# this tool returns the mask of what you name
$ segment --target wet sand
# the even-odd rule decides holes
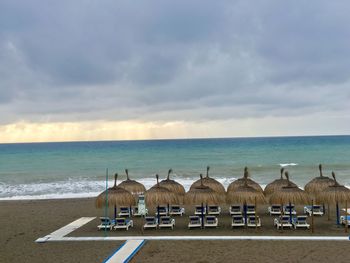
[[[83,216],[102,216],[104,211],[94,208],[94,199],[85,199],[49,200],[25,201],[0,201],[0,262],[102,262],[124,242],[49,242],[37,245],[34,241]],[[181,261],[202,262],[240,261],[247,262],[268,262],[280,260],[287,262],[328,262],[332,260],[339,262],[350,262],[350,242],[317,241],[198,241],[148,241],[131,262],[177,262]],[[334,210],[330,222],[326,216],[315,218],[315,233],[303,230],[289,230],[279,231],[273,228],[273,217],[267,216],[265,205],[259,209],[263,227],[259,229],[230,229],[230,217],[227,213],[227,208],[223,207],[225,214],[219,217],[219,227],[215,229],[197,229],[187,230],[188,215],[192,213],[192,208],[186,207],[187,216],[176,217],[176,225],[174,230],[142,230],[143,218],[134,218],[134,227],[128,231],[113,231],[107,234],[111,236],[138,235],[272,235],[311,235],[346,236],[344,228],[335,226]],[[97,218],[68,236],[102,236],[106,234],[102,231],[97,231],[96,227],[99,222]],[[301,208],[297,207],[298,212],[301,212]]]

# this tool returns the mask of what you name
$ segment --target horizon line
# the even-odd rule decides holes
[[[283,135],[249,136],[236,136],[228,137],[230,136],[216,137],[194,137],[172,138],[160,138],[138,139],[117,139],[95,140],[82,140],[60,141],[47,141],[29,142],[31,141],[25,142],[0,142],[0,145],[11,144],[33,144],[56,143],[73,143],[96,142],[131,142],[154,141],[164,141],[187,140],[206,140],[210,139],[214,140],[223,139],[250,139],[257,138],[255,139],[262,138],[285,138],[308,137],[343,137],[350,136],[350,134],[322,134],[320,135]]]

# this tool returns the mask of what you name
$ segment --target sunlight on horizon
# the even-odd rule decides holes
[[[77,122],[63,122],[47,123],[21,122],[10,124],[0,126],[0,143],[41,142],[80,141],[121,140],[165,139],[198,138],[241,137],[277,136],[310,135],[322,135],[318,133],[319,127],[324,126],[324,119],[315,120],[311,115],[309,118],[278,118],[244,119],[192,122],[179,121],[169,122],[123,121],[99,121]],[[302,134],[298,133],[300,127],[309,127],[311,128]],[[338,134],[331,129],[332,125],[329,125],[330,129],[324,135]],[[313,121],[313,126],[308,125]],[[348,123],[344,119],[344,124]]]

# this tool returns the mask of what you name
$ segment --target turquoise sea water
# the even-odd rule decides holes
[[[161,178],[165,177],[169,168],[174,170],[174,178],[185,185],[188,189],[192,182],[198,178],[200,173],[205,173],[207,164],[211,167],[210,174],[226,186],[233,180],[242,176],[244,166],[248,166],[252,178],[261,184],[265,185],[279,176],[279,168],[284,165],[289,171],[291,179],[301,187],[313,177],[318,175],[318,164],[322,163],[324,167],[324,174],[330,176],[331,171],[335,170],[339,183],[350,185],[350,136],[318,136],[316,137],[289,137],[204,139],[170,140],[129,141],[82,142],[50,143],[0,144],[0,199],[58,198],[94,196],[104,189],[106,168],[109,168],[110,184],[112,184],[112,174],[118,171],[120,180],[125,179],[124,169],[128,167],[130,177],[140,181],[150,188],[155,182],[154,176],[157,172]]]

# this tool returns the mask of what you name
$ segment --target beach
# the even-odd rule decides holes
[[[114,252],[123,242],[106,241],[58,242],[49,242],[40,244],[33,242],[38,238],[46,235],[83,216],[103,216],[103,211],[95,208],[94,199],[88,198],[81,199],[0,201],[0,223],[1,227],[0,250],[0,262],[101,262]],[[238,261],[251,262],[268,262],[280,260],[287,262],[328,262],[332,260],[339,262],[350,262],[350,256],[348,250],[350,243],[335,241],[219,241],[147,241],[131,262],[177,262],[181,261],[204,262]],[[262,228],[257,230],[253,229],[230,229],[230,216],[225,215],[219,216],[219,229],[187,230],[188,216],[192,212],[190,207],[186,207],[187,216],[176,217],[176,225],[174,230],[142,231],[143,220],[139,218],[134,218],[134,227],[128,231],[112,231],[109,236],[138,235],[148,236],[154,235],[277,235],[312,235],[310,231],[300,230],[291,230],[277,231],[272,225],[273,217],[266,215],[266,207],[262,206],[258,211],[262,219]],[[338,228],[335,224],[334,209],[329,222],[326,216],[315,218],[315,235],[334,236],[347,236],[342,227]],[[73,232],[68,236],[105,236],[104,231],[97,231],[96,227],[99,223],[98,218]]]

